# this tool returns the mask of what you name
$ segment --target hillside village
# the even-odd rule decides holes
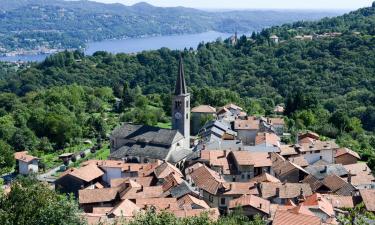
[[[172,129],[164,129],[156,127],[126,123],[120,125],[112,131],[110,139],[111,153],[107,160],[86,160],[78,168],[70,168],[61,174],[54,184],[56,191],[68,194],[72,193],[77,199],[83,215],[90,224],[104,223],[109,224],[120,218],[130,219],[140,213],[150,209],[156,212],[167,211],[178,217],[191,217],[206,213],[214,220],[240,208],[245,215],[251,218],[259,214],[267,223],[276,225],[283,224],[339,224],[337,218],[341,215],[345,215],[358,204],[363,204],[367,211],[375,213],[375,178],[370,169],[357,153],[347,148],[342,148],[336,144],[334,140],[325,140],[315,133],[308,131],[299,133],[295,138],[286,133],[287,128],[282,115],[284,108],[280,106],[275,107],[275,115],[281,115],[271,118],[248,115],[240,106],[230,103],[220,108],[204,105],[190,108],[190,95],[187,90],[182,59],[181,58],[172,105]],[[25,152],[15,154],[21,175],[36,172],[38,159]],[[295,144],[286,144],[282,141],[286,136],[295,140]]]

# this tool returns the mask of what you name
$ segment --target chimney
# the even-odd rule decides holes
[[[348,179],[347,179],[349,184],[351,184],[352,180],[352,175],[350,169],[348,175]]]
[[[276,196],[278,197],[280,194],[280,188],[278,186],[276,189]]]
[[[327,165],[325,165],[323,170],[320,171],[320,173],[326,173],[327,171]]]
[[[262,203],[259,204],[259,209],[263,208],[262,207]]]

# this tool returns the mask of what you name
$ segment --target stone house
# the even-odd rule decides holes
[[[29,155],[27,151],[22,151],[24,152],[18,152],[14,153],[14,156],[16,160],[16,165],[18,169],[18,173],[23,175],[27,175],[31,173],[37,173],[39,169],[39,159],[36,157]]]

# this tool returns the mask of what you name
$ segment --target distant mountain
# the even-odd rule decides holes
[[[168,8],[156,7],[146,3],[139,3],[132,6],[127,6],[120,4],[107,4],[90,1],[37,0],[1,0],[0,9],[0,53],[18,49],[37,49],[43,48],[47,49],[56,48],[60,49],[71,48],[78,48],[84,46],[87,41],[98,41],[106,39],[175,34],[198,33],[212,30],[222,32],[234,33],[234,31],[249,32],[259,30],[263,28],[299,20],[315,20],[323,17],[339,15],[339,12],[299,11],[242,11],[220,12],[209,12],[195,9],[180,7],[174,7]]]

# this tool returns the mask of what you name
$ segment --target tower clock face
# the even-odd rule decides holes
[[[182,114],[178,112],[176,113],[174,114],[176,115],[174,115],[177,120],[178,118],[178,120],[182,118]]]

